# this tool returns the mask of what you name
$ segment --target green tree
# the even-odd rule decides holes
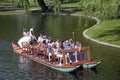
[[[84,13],[87,15],[90,15],[92,13],[93,15],[93,13],[95,14],[98,13],[96,14],[100,13],[98,14],[102,17],[100,18],[107,19],[116,18],[119,13],[120,15],[120,1],[118,0],[80,0],[79,4],[80,6],[80,8],[82,8]]]
[[[48,12],[48,10],[49,12],[48,7],[44,1],[45,0],[37,0],[38,3],[41,8],[41,11],[44,12]]]
[[[29,5],[28,0],[19,0],[22,5],[22,6],[24,9],[27,15],[28,13],[29,15]]]
[[[28,0],[24,0],[24,7],[26,14],[29,14],[29,5]]]
[[[55,13],[59,13],[60,11],[61,5],[61,1],[57,0],[54,0],[54,11]]]
[[[23,6],[24,8],[23,3],[24,5],[24,0],[19,0],[19,2],[22,8]]]

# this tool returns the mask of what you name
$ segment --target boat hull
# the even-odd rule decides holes
[[[94,67],[98,66],[101,62],[102,61],[95,62],[91,61],[93,62],[90,62],[83,64],[83,68],[88,69],[94,68]]]
[[[38,57],[37,57],[34,55],[32,55],[25,53],[22,52],[22,48],[21,48],[17,45],[13,43],[12,44],[12,45],[14,52],[20,55],[30,59],[37,62],[49,67],[56,70],[63,72],[70,72],[74,71],[81,66],[83,66],[83,68],[87,68],[88,69],[93,68],[97,66],[102,62],[98,61],[100,62],[91,61],[90,54],[90,52],[89,47],[84,47],[82,48],[83,52],[85,49],[87,52],[88,59],[84,60],[81,60],[70,63],[69,62],[67,65],[65,56],[66,54],[64,53],[73,52],[71,51],[76,51],[76,49],[64,50],[62,54],[63,55],[62,59],[63,57],[63,64],[61,65],[54,63],[56,64],[52,63],[51,63],[47,61],[46,60],[45,56],[44,59],[42,59]]]
[[[13,43],[12,44],[12,45],[14,52],[21,56],[23,56],[27,58],[29,58],[29,59],[44,65],[51,68],[62,72],[66,72],[66,73],[75,71],[76,69],[80,67],[80,65],[74,66],[69,65],[71,66],[65,66],[55,65],[40,59],[35,57],[36,56],[29,55],[22,53],[22,49],[17,45]]]

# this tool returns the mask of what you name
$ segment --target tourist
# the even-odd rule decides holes
[[[53,52],[52,48],[53,44],[53,41],[51,40],[49,41],[48,42],[48,47],[47,51],[48,55],[48,61],[52,60],[49,58],[52,56]]]
[[[40,36],[38,38],[38,42],[43,42],[43,36],[40,32]]]
[[[51,61],[50,57],[51,58],[53,51],[51,45],[48,45],[47,51],[48,55],[48,59],[49,63]]]
[[[48,47],[48,43],[47,45],[46,40],[42,40],[44,41],[42,42],[40,48],[42,53],[44,54],[46,51]]]
[[[31,36],[29,42],[31,50],[30,51],[31,53],[29,54],[34,54],[33,51],[34,53],[33,46],[33,45],[37,44],[37,41],[35,37]]]
[[[53,54],[56,55],[57,55],[58,51],[58,49],[56,45],[57,44],[53,44],[52,46]]]
[[[37,41],[35,37],[33,36],[31,36],[29,43],[31,45],[37,44]]]
[[[72,48],[72,47],[68,40],[66,40],[63,45],[64,46],[64,50],[68,50]],[[66,59],[68,58],[69,62],[71,63],[72,62],[71,58],[72,54],[70,51],[70,53],[66,53]],[[66,61],[66,63],[68,63],[67,60]]]
[[[56,47],[59,48],[60,40],[58,38],[55,43]]]
[[[69,42],[72,48],[74,48],[74,42],[70,37]]]
[[[64,48],[63,45],[62,41],[61,43],[60,41],[59,45],[57,57],[59,58],[59,65],[62,65],[62,60],[63,56],[62,52]]]
[[[64,50],[67,50],[72,48],[72,47],[67,39],[63,44]]]
[[[80,54],[81,50],[81,43],[78,41],[76,41],[75,47],[78,51]]]
[[[58,51],[61,55],[62,54],[63,48],[64,50],[63,43],[61,42],[59,42],[59,46]]]
[[[78,62],[78,55],[80,55],[82,50],[81,50],[81,43],[79,41],[76,41],[76,44],[75,44],[75,49],[77,49],[77,51],[74,53],[75,56],[75,61]],[[82,58],[82,57],[80,59]],[[82,55],[81,55],[82,56]]]

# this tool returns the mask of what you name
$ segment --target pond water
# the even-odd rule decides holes
[[[97,22],[94,22],[96,21],[90,19],[81,17],[73,16],[49,16],[45,15],[41,16],[28,15],[30,16],[22,15],[7,15],[3,16],[0,16],[0,80],[120,80],[120,55],[120,49],[113,48],[101,45],[99,45],[93,42],[89,41],[84,38],[83,37],[82,32],[86,29],[90,27]],[[12,41],[16,41],[22,36],[22,32],[23,28],[30,29],[28,28],[34,27],[36,37],[38,37],[40,33],[42,33],[52,37],[53,40],[57,40],[58,38],[62,40],[73,38],[73,33],[72,35],[73,31],[75,35],[75,41],[80,41],[83,47],[84,46],[90,46],[91,54],[93,60],[101,60],[102,62],[99,66],[92,70],[87,70],[79,69],[72,73],[63,73],[52,69],[42,65],[36,62],[32,61],[28,59],[18,55],[12,51],[11,45]]]

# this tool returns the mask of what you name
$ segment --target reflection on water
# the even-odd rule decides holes
[[[92,69],[82,69],[78,70],[76,74],[79,79],[80,80],[104,80],[98,73],[96,69],[96,68]]]
[[[20,56],[19,58],[19,62],[18,67],[19,65],[20,70],[27,72],[26,76],[27,75],[31,75],[32,79],[40,79],[49,80],[47,79],[54,80],[95,80],[100,79],[98,80],[103,80],[99,75],[97,72],[97,70],[95,68],[91,70],[91,69],[88,70],[84,69],[81,67],[75,71],[71,73],[65,73],[57,71],[53,69],[51,69],[47,67],[36,62],[32,61],[27,58]]]
[[[19,65],[18,65],[21,70],[27,71],[29,69],[30,65],[30,60],[26,58],[25,58],[22,56],[20,56],[19,59]]]

